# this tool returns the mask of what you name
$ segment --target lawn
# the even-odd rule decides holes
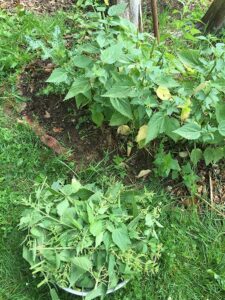
[[[205,201],[195,203],[193,196],[186,193],[185,195],[171,194],[169,189],[165,189],[165,180],[156,176],[142,178],[138,181],[136,177],[138,157],[135,161],[133,172],[128,171],[126,164],[131,168],[132,164],[120,154],[127,149],[114,153],[114,148],[105,149],[99,155],[99,148],[91,154],[98,154],[98,161],[90,160],[87,165],[71,158],[69,153],[55,154],[52,148],[46,147],[19,113],[27,100],[31,103],[33,99],[25,98],[18,87],[18,78],[28,64],[40,57],[40,50],[34,51],[27,50],[26,37],[30,36],[34,39],[40,39],[44,41],[51,39],[56,25],[60,27],[62,34],[76,36],[79,29],[67,26],[80,20],[79,12],[62,13],[58,12],[55,16],[46,18],[21,11],[9,13],[0,10],[0,160],[0,300],[58,300],[50,295],[48,285],[37,287],[42,279],[39,275],[32,275],[29,265],[22,257],[22,246],[25,236],[18,228],[21,212],[25,209],[21,204],[45,179],[50,184],[59,179],[68,183],[74,175],[83,183],[90,183],[95,182],[98,187],[103,187],[110,183],[121,181],[138,190],[144,188],[155,193],[149,206],[153,208],[159,205],[161,209],[160,220],[162,227],[157,231],[159,239],[163,246],[157,272],[153,274],[139,274],[124,288],[112,295],[108,296],[109,299],[124,300],[202,300],[221,300],[225,298],[225,234],[224,209],[222,203],[210,205],[210,199],[204,196]],[[168,31],[162,35],[162,39],[167,39],[169,34],[175,30],[186,30],[185,45],[200,45],[193,35],[187,35],[188,28],[183,25],[189,26],[187,20],[197,18],[200,12],[198,7],[189,17],[185,17],[185,21],[175,20]],[[78,157],[82,154],[87,156],[89,151],[84,141],[88,136],[96,138],[96,130],[92,125],[84,126],[91,115],[85,116],[75,116],[79,122],[77,129],[82,132],[79,142],[81,147]],[[58,295],[61,300],[80,299],[69,295],[58,288]],[[47,97],[53,91],[46,90],[45,86],[36,99]],[[178,36],[170,41],[175,49],[180,43]],[[69,139],[71,148],[71,137],[61,140],[64,147]],[[161,18],[162,27],[167,15],[167,11]],[[100,148],[106,145],[101,140]],[[71,109],[66,117],[71,117]],[[56,130],[61,130],[57,123]],[[218,38],[211,37],[212,42]],[[97,135],[103,134],[100,129]],[[47,127],[49,133],[53,129]],[[224,42],[223,36],[219,42]],[[123,145],[125,139],[119,142]],[[188,200],[184,203],[184,197]],[[58,92],[61,96],[60,88]]]

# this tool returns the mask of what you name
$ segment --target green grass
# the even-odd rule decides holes
[[[225,228],[223,220],[219,217],[206,210],[202,214],[192,209],[186,210],[181,207],[177,207],[175,202],[167,195],[161,192],[156,188],[155,204],[162,203],[162,213],[161,222],[164,226],[159,235],[164,245],[164,249],[160,263],[160,269],[158,275],[139,278],[132,282],[128,286],[109,298],[119,300],[146,299],[150,300],[167,299],[179,300],[224,299],[225,295],[223,290],[225,278],[225,247],[224,236]],[[17,226],[21,210],[20,202],[22,197],[27,197],[29,193],[34,187],[36,182],[41,182],[47,175],[49,182],[59,178],[68,178],[68,168],[62,162],[62,158],[58,158],[42,145],[30,130],[23,125],[16,125],[14,119],[8,120],[1,112],[0,119],[0,179],[1,183],[0,188],[0,300],[28,300],[51,299],[47,287],[37,290],[38,279],[32,278],[28,265],[22,258],[22,252],[21,243],[24,237],[18,231]],[[91,167],[81,173],[82,180],[93,180],[97,173],[99,177],[99,183],[107,177],[107,173],[104,174],[105,178],[100,177],[105,167],[100,165]],[[75,299],[60,291],[60,300]],[[212,271],[219,276],[217,280],[211,275]],[[111,174],[113,169],[109,168]]]

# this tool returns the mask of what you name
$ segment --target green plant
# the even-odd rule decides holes
[[[156,232],[157,228],[161,226],[157,219],[159,218],[159,208],[150,209],[150,204],[153,194],[146,190],[140,192],[128,191],[119,183],[110,186],[105,193],[90,184],[82,186],[77,180],[73,179],[71,184],[64,185],[60,182],[56,182],[50,187],[44,182],[29,199],[24,200],[24,205],[28,206],[20,221],[20,229],[28,231],[22,256],[30,263],[33,274],[41,273],[44,278],[39,285],[49,282],[56,283],[61,287],[70,287],[83,290],[94,289],[86,298],[91,299],[100,295],[104,295],[108,288],[113,288],[121,281],[128,280],[141,273],[149,273],[158,271],[157,261],[160,256],[161,245],[158,240]]]
[[[67,87],[68,91],[64,100],[75,99],[78,109],[86,106],[90,110],[93,122],[100,127],[104,121],[111,126],[129,126],[131,134],[135,136],[139,147],[147,147],[153,140],[162,139],[164,144],[171,144],[170,149],[178,145],[178,152],[186,148],[191,154],[191,162],[196,166],[201,159],[205,159],[206,164],[217,162],[225,156],[224,140],[225,134],[224,74],[225,56],[225,44],[221,43],[212,44],[211,37],[195,36],[194,42],[199,48],[195,50],[189,49],[182,49],[182,45],[174,52],[164,42],[157,47],[151,36],[146,33],[138,33],[136,28],[128,21],[117,17],[118,6],[112,6],[108,11],[108,16],[105,15],[104,8],[95,8],[95,12],[88,13],[83,17],[88,20],[84,26],[86,35],[81,34],[75,39],[72,48],[66,47],[58,34],[58,45],[63,45],[63,55],[57,60],[58,47],[54,46],[55,38],[46,45],[42,42],[30,42],[30,45],[35,44],[45,52],[43,58],[51,58],[57,66],[47,81],[61,88],[63,93]],[[172,160],[173,151],[169,150],[168,159]],[[196,152],[196,148],[203,152],[203,156]],[[170,173],[170,169],[164,172],[165,176]]]

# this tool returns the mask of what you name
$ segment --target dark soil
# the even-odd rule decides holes
[[[38,61],[29,65],[25,69],[23,74],[20,79],[20,86],[23,96],[31,100],[27,102],[26,110],[22,112],[33,118],[37,118],[40,125],[46,128],[48,134],[55,137],[73,152],[75,160],[82,164],[88,164],[92,161],[98,161],[102,159],[104,155],[104,151],[115,152],[117,151],[117,144],[114,132],[108,128],[97,128],[87,119],[88,112],[84,110],[77,110],[74,101],[63,101],[64,96],[54,94],[44,95],[39,93],[48,85],[44,82],[49,76],[49,64]]]

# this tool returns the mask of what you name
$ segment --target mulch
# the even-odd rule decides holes
[[[15,8],[19,8],[35,12],[36,13],[53,13],[59,10],[65,10],[72,7],[71,6],[77,1],[75,0],[45,0],[41,1],[37,0],[0,0],[0,8],[10,10],[14,10]]]

